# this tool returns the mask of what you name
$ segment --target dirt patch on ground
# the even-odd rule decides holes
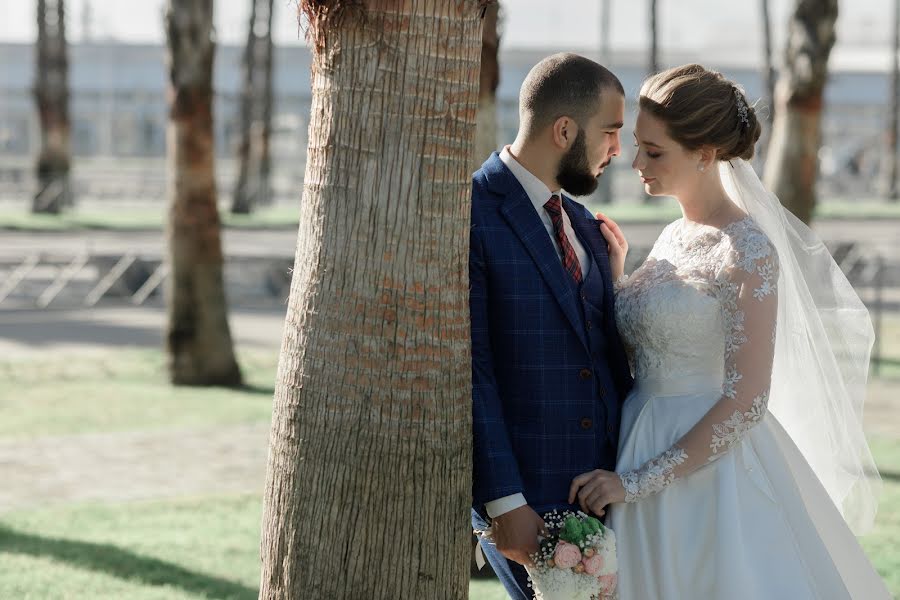
[[[0,443],[0,513],[17,509],[28,509],[80,501],[117,501],[214,494],[262,492],[265,478],[269,424],[253,424],[212,429],[151,431],[54,436]]]

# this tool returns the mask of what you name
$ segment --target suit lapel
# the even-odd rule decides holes
[[[600,270],[604,289],[603,293],[604,311],[608,325],[613,324],[614,291],[607,247],[607,243],[600,230],[598,221],[589,217],[576,205],[569,198],[564,198],[564,203],[573,226],[586,250],[591,253],[595,263]]]
[[[508,188],[506,198],[501,207],[501,212],[530,255],[559,305],[583,344],[587,348],[588,344],[574,293],[573,288],[565,278],[569,276],[565,271],[546,229],[527,195],[517,181],[514,187]]]
[[[604,288],[608,287],[608,282],[611,277],[607,247],[607,244],[599,228],[599,222],[594,219],[588,218],[583,209],[568,198],[564,198],[564,205],[573,227],[586,251],[589,252],[600,269],[602,276]]]

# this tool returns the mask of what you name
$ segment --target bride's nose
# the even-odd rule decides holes
[[[637,152],[636,152],[635,156],[632,162],[632,169],[639,170],[641,170],[643,166],[643,161],[640,161],[640,151],[639,151]]]

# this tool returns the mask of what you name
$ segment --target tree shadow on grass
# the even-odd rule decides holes
[[[881,470],[880,475],[883,480],[887,480],[895,482],[900,482],[900,472],[894,471],[889,471]]]
[[[246,383],[236,388],[239,392],[240,391],[255,395],[268,396],[274,396],[275,388],[271,386],[262,386],[254,384]]]
[[[172,563],[145,556],[111,545],[56,538],[43,537],[14,530],[0,523],[0,552],[6,552],[48,558],[80,568],[104,573],[122,579],[146,585],[177,587],[187,592],[210,598],[234,600],[257,600],[259,590],[221,578],[191,571]]]

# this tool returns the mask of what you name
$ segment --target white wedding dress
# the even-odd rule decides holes
[[[619,591],[621,600],[767,600],[840,599],[877,600],[891,597],[832,500],[782,425],[767,409],[777,326],[779,260],[772,243],[749,215],[721,229],[677,221],[665,228],[644,264],[616,287],[616,319],[632,361],[636,385],[624,404],[617,468],[627,491],[626,502],[612,505],[609,516],[618,541]]]

